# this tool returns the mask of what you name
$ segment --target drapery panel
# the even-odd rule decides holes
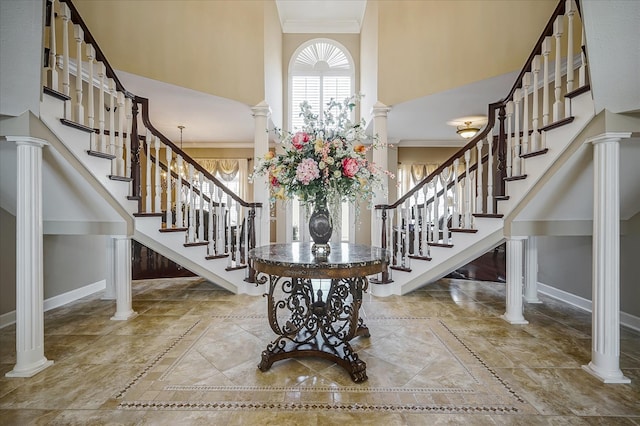
[[[221,180],[222,183],[238,182],[237,194],[240,198],[245,199],[248,192],[247,184],[248,184],[248,159],[225,159],[197,158],[194,160],[203,167],[210,173]]]

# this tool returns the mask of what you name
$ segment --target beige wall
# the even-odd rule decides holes
[[[557,4],[557,0],[481,1],[471,0],[440,1],[380,0],[375,2],[378,9],[378,78],[378,99],[387,105],[391,105],[432,94],[510,72],[520,70]],[[490,51],[492,60],[486,59]]]
[[[403,164],[411,164],[416,163],[421,164],[432,163],[436,163],[440,164],[447,160],[461,148],[455,147],[451,148],[447,147],[398,147],[398,163]]]
[[[74,3],[104,53],[113,67],[127,72],[254,105],[265,99],[264,34],[264,11],[270,2],[222,0],[213,1],[197,0],[187,2],[176,0],[140,1],[76,0]]]

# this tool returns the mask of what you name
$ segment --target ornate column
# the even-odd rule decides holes
[[[384,170],[389,170],[388,163],[388,144],[387,117],[391,108],[378,101],[372,108],[373,122],[373,129],[374,135],[376,135],[381,146],[377,149],[372,150],[372,162]],[[376,209],[371,209],[371,245],[381,247],[381,230],[376,219]],[[388,199],[389,187],[388,178],[385,174],[382,178],[383,189],[378,193],[374,194],[373,205],[388,203]]]
[[[585,141],[594,145],[594,204],[593,225],[592,320],[592,359],[589,364],[582,366],[584,370],[606,383],[630,383],[630,379],[624,376],[619,367],[619,347],[620,333],[619,328],[620,302],[619,297],[620,231],[619,227],[620,213],[619,174],[619,141],[623,138],[629,138],[631,133],[612,132],[599,135]]]
[[[126,236],[113,236],[111,245],[113,264],[106,267],[112,269],[113,278],[115,282],[116,300],[116,313],[110,320],[128,320],[138,315],[132,308],[131,267],[131,239]]]
[[[46,141],[37,138],[21,136],[6,136],[7,141],[17,143],[17,156],[16,235],[16,363],[13,369],[6,374],[7,377],[31,377],[54,363],[44,356],[43,280],[43,225],[42,202],[42,147],[48,145]]]
[[[502,318],[512,324],[528,324],[523,315],[523,304],[522,300],[523,284],[523,248],[525,237],[507,237],[506,248],[506,311]]]
[[[254,202],[262,203],[262,209],[256,216],[256,245],[264,245],[270,243],[270,197],[269,188],[267,182],[268,176],[258,178],[253,180],[253,196]],[[254,134],[254,158],[262,158],[269,150],[268,118],[271,113],[270,107],[265,100],[252,107],[253,116],[255,121]]]
[[[543,303],[538,299],[537,292],[538,258],[537,237],[533,236],[529,236],[525,246],[525,267],[524,296],[524,301],[528,303]]]

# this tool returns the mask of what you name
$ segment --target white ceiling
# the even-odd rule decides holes
[[[253,119],[249,105],[119,71],[118,76],[129,91],[137,95],[149,98],[151,121],[156,128],[176,143],[180,142],[179,124],[184,126],[183,139],[184,147],[208,145],[240,147],[252,146],[254,136]],[[494,102],[507,93],[516,77],[515,72],[396,105],[392,105],[388,118],[389,141],[396,144],[418,146],[462,146],[465,141],[455,133],[456,127],[446,123],[461,117],[486,116],[488,103]],[[326,33],[359,33],[367,0],[275,0],[284,32],[313,33],[321,32]],[[369,111],[362,111],[363,117],[370,123]]]

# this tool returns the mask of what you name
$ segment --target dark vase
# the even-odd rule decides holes
[[[312,247],[312,253],[317,256],[325,256],[330,252],[329,242],[333,231],[331,217],[326,205],[326,200],[319,200],[314,205],[314,210],[309,219],[309,229],[310,235],[314,243]]]

